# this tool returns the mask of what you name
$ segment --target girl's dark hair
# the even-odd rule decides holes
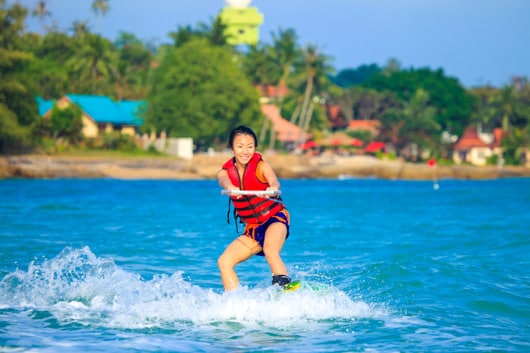
[[[233,142],[236,136],[241,134],[242,135],[250,135],[254,139],[255,147],[257,147],[258,143],[256,135],[252,129],[246,126],[242,125],[240,125],[235,128],[231,131],[227,145],[227,147],[231,149],[233,146]]]

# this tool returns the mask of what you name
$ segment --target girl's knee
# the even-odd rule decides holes
[[[228,260],[227,255],[226,257],[223,253],[222,255],[218,257],[217,262],[219,268],[221,269],[225,268],[230,267],[230,263]]]
[[[271,247],[264,246],[263,249],[263,253],[265,257],[265,258],[269,259],[270,258],[276,258],[280,257],[280,253],[278,250]]]
[[[224,253],[218,257],[217,262],[218,266],[221,270],[226,269],[234,269],[237,264],[237,262],[232,256],[228,255]]]

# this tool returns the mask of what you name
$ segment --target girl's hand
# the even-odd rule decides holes
[[[231,191],[237,191],[242,190],[238,187],[236,187],[232,185],[233,186],[231,186],[227,188],[226,189],[226,190]],[[242,195],[232,195],[232,197],[234,197],[238,199],[242,198],[244,196]]]
[[[269,187],[265,190],[267,191],[274,192],[274,194],[272,195],[268,195],[265,197],[277,196],[279,190],[277,189],[279,188],[273,187]]]

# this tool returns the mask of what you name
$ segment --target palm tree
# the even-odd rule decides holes
[[[119,38],[115,40],[114,44],[118,51],[119,59],[117,65],[117,74],[115,85],[117,100],[125,99],[137,99],[144,96],[151,62],[154,56],[133,33],[121,32]]]
[[[109,1],[111,0],[94,0],[91,7],[94,12],[98,18],[98,24],[100,34],[101,32],[101,28],[102,16],[104,16],[109,10]]]
[[[305,86],[302,103],[301,102],[299,127],[304,131],[308,131],[311,121],[314,99],[312,99],[313,95],[313,90],[315,86],[318,93],[322,92],[323,90],[329,83],[328,75],[331,73],[332,69],[328,64],[329,58],[321,53],[315,45],[308,45],[302,50],[303,62],[298,65],[301,67],[305,77]],[[319,93],[313,97],[319,99]]]
[[[301,52],[297,43],[297,35],[293,29],[289,29],[285,30],[279,29],[278,33],[272,33],[273,44],[270,50],[270,54],[279,72],[279,81],[274,84],[279,85],[287,86],[295,61],[299,58]],[[275,142],[275,132],[272,127],[270,134],[269,148],[273,150]],[[279,109],[281,110],[284,98],[283,93],[281,91],[277,101]],[[262,136],[265,136],[268,128],[268,120],[266,117],[262,130]]]
[[[52,12],[48,11],[46,1],[38,1],[36,8],[32,11],[32,15],[35,16],[39,17],[39,20],[41,24],[42,30],[44,31],[46,26],[45,25],[45,21],[46,17],[50,17]]]
[[[74,37],[78,38],[82,37],[91,32],[90,31],[88,25],[88,20],[83,21],[79,21],[77,20],[73,22],[71,27],[70,28],[70,29],[73,33]]]
[[[98,35],[88,33],[83,42],[83,47],[77,52],[75,57],[71,58],[67,64],[69,65],[79,81],[86,80],[90,81],[90,88],[92,94],[104,92],[96,92],[96,84],[100,78],[107,78],[104,82],[109,83],[112,78],[116,78],[118,72],[116,68],[117,58],[116,54],[112,49],[111,42]]]
[[[277,63],[281,70],[280,80],[286,85],[288,84],[288,78],[293,68],[294,63],[301,54],[297,41],[297,36],[294,30],[290,29],[283,31],[279,29],[278,34],[272,33],[273,43],[272,54],[275,58]],[[280,105],[283,97],[280,96]]]

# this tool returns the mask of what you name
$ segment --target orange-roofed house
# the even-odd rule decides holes
[[[286,144],[289,143],[296,143],[301,141],[305,141],[311,136],[306,133],[296,125],[291,123],[285,119],[280,115],[280,109],[276,105],[272,104],[261,104],[262,111],[267,118],[272,122],[274,130],[276,134],[276,139]]]
[[[370,132],[374,137],[378,136],[380,131],[381,123],[379,120],[352,120],[348,123],[348,127],[347,129],[351,131],[360,130],[365,130]]]
[[[483,166],[487,164],[487,159],[495,155],[502,156],[501,142],[504,133],[502,129],[498,128],[494,130],[493,134],[488,134],[480,133],[475,126],[468,126],[462,135],[453,146],[453,160],[458,164],[465,162],[475,165]]]

